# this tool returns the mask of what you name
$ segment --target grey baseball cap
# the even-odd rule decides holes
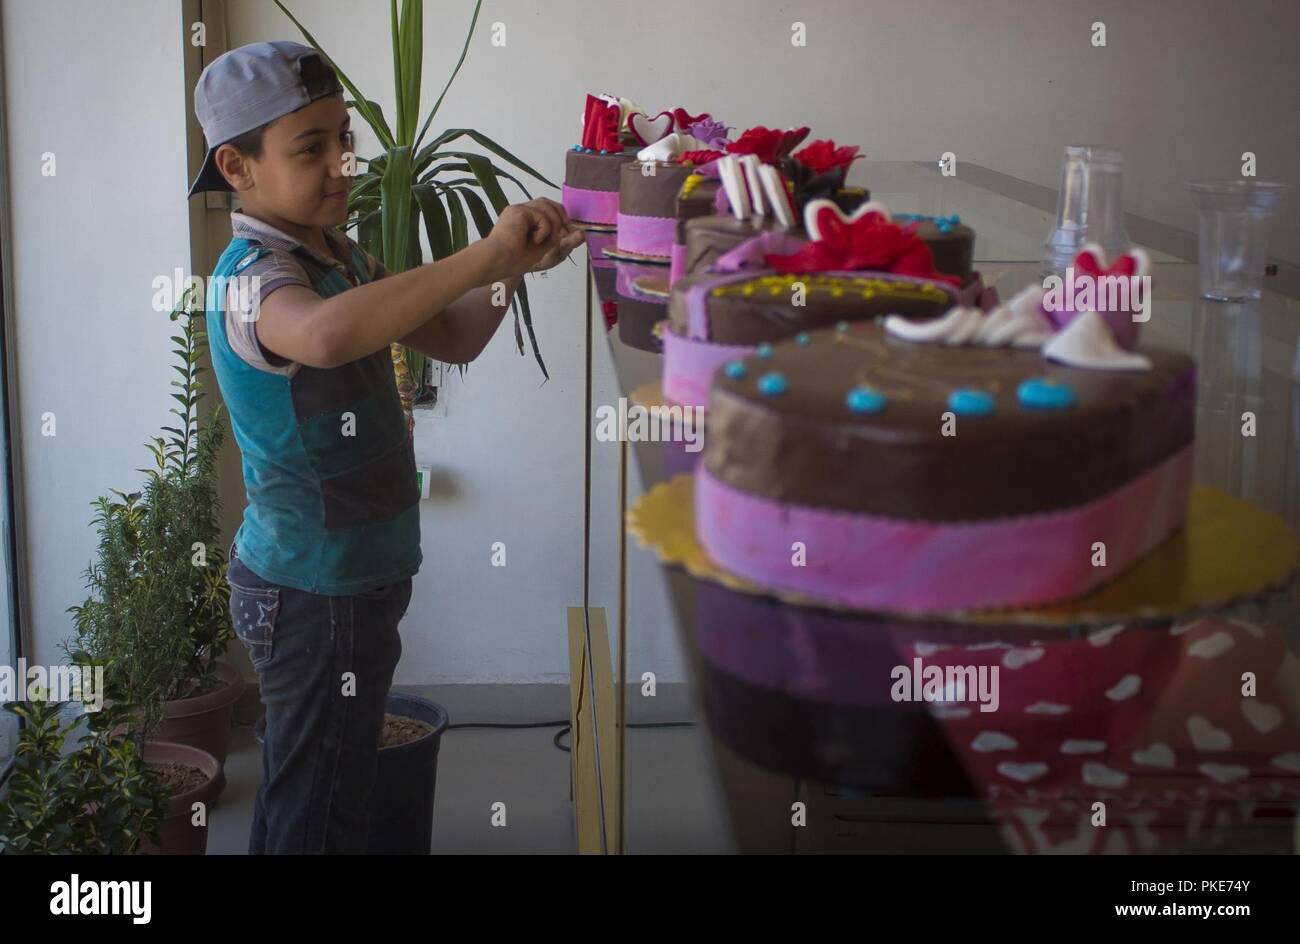
[[[294,41],[280,40],[248,44],[226,52],[205,67],[195,88],[194,108],[209,147],[204,162],[187,196],[204,191],[233,191],[215,164],[215,152],[220,145],[311,103],[314,99],[303,83],[301,66],[305,60],[322,57],[311,47]],[[331,89],[317,94],[315,98],[341,91],[341,86],[336,81]]]

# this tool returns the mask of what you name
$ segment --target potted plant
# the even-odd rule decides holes
[[[441,736],[449,725],[449,716],[444,708],[431,700],[407,693],[389,692],[380,740],[375,783],[367,805],[369,820],[368,854],[393,855],[428,854],[432,851],[432,830],[437,764]],[[255,723],[254,736],[259,745],[264,741],[265,715]]]
[[[97,560],[84,571],[92,594],[82,605],[69,607],[75,622],[74,638],[63,647],[75,661],[103,665],[108,691],[134,707],[128,727],[144,757],[169,765],[182,755],[213,782],[213,797],[225,786],[223,765],[228,746],[232,712],[244,684],[237,670],[219,660],[233,635],[228,614],[229,589],[217,522],[216,457],[225,436],[220,403],[206,423],[198,423],[198,405],[203,396],[199,360],[205,347],[204,315],[193,289],[187,289],[169,318],[180,324],[176,342],[179,408],[172,408],[182,425],[163,428],[171,437],[156,437],[149,447],[156,461],[141,492],[110,491],[118,500],[100,495],[94,520],[100,530]]]
[[[166,800],[160,772],[148,764],[134,740],[113,733],[128,708],[123,702],[86,715],[89,732],[81,736],[74,750],[64,751],[69,734],[82,723],[82,715],[64,724],[63,703],[44,701],[7,703],[4,708],[24,720],[12,769],[0,807],[0,854],[133,854],[143,851],[147,844],[160,842]]]
[[[353,99],[347,102],[367,123],[385,151],[361,162],[367,166],[350,191],[348,228],[355,227],[357,243],[395,274],[423,264],[419,232],[421,218],[434,261],[463,249],[469,241],[467,220],[472,219],[480,237],[486,236],[494,224],[485,202],[498,214],[508,203],[500,180],[510,180],[531,200],[531,194],[519,179],[495,165],[490,156],[454,146],[458,139],[466,138],[549,187],[557,186],[487,136],[474,129],[456,128],[443,130],[425,143],[428,128],[465,59],[482,2],[476,1],[461,55],[446,85],[416,134],[416,125],[420,111],[423,41],[423,0],[403,0],[399,18],[397,0],[389,0],[395,90],[396,128],[391,128],[379,104],[363,96],[336,62],[280,1],[274,1],[335,72]],[[397,385],[410,431],[413,426],[413,404],[423,398],[426,357],[419,351],[394,343],[392,349]],[[517,351],[524,355],[521,319],[542,374],[549,379],[534,333],[526,286],[521,282],[511,303]]]

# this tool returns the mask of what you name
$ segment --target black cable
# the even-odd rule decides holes
[[[490,722],[449,724],[442,730],[447,731],[459,728],[520,729],[548,727],[560,727],[553,739],[553,743],[558,749],[567,753],[571,752],[571,748],[563,746],[560,742],[563,737],[571,731],[571,722],[565,721],[512,723]],[[648,722],[628,724],[628,728],[657,728],[696,727],[696,722]]]

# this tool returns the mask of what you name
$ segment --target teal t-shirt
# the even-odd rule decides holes
[[[269,246],[255,237],[236,235],[221,255],[207,289],[206,318],[213,367],[240,451],[248,504],[234,541],[242,562],[266,580],[319,594],[348,595],[414,576],[421,564],[418,487],[413,453],[387,347],[345,365],[323,369],[276,359],[279,363],[261,368],[235,351],[228,335],[228,318],[248,323],[257,306],[237,302],[260,298],[267,286],[254,285],[244,271],[269,254],[286,252],[284,246]],[[314,290],[324,298],[353,287],[337,268],[311,265],[309,252],[297,260]],[[375,270],[356,244],[347,239],[357,282],[369,281]],[[237,342],[246,344],[253,332],[236,328]]]

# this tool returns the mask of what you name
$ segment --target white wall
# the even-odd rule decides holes
[[[1126,154],[1126,209],[1189,229],[1194,223],[1182,184],[1187,176],[1236,174],[1242,150],[1257,152],[1260,176],[1300,184],[1295,147],[1297,69],[1290,45],[1300,23],[1300,5],[1288,0],[1142,0],[982,0],[659,1],[653,5],[521,0],[488,0],[480,16],[478,37],[434,125],[477,127],[559,182],[586,92],[612,90],[652,108],[708,109],[731,126],[810,124],[815,134],[862,145],[872,159],[928,159],[943,152],[1054,188],[1065,143],[1113,144]],[[167,0],[9,1],[3,5],[15,214],[16,312],[38,653],[47,658],[70,627],[65,607],[82,599],[80,573],[94,552],[88,501],[102,491],[136,482],[145,439],[167,420],[168,341],[144,299],[149,278],[187,262],[183,117],[193,94],[181,79],[180,23]],[[553,378],[544,385],[531,358],[516,357],[508,325],[462,381],[451,378],[448,416],[421,418],[416,449],[450,484],[450,493],[424,506],[424,564],[406,623],[398,683],[566,678],[565,607],[581,601],[583,363],[581,269],[564,266],[532,284],[538,337]],[[289,4],[362,89],[392,112],[388,3],[292,0]],[[632,672],[677,673],[664,602],[655,592],[645,554],[633,548]],[[424,110],[428,109],[458,56],[472,3],[427,3]],[[595,601],[612,607],[615,450],[598,450]],[[268,0],[229,0],[229,43],[302,37]],[[1300,262],[1300,194],[1294,194],[1273,236],[1277,254]],[[597,404],[617,398],[603,348],[597,345]],[[58,438],[39,437],[39,415],[49,409],[59,416]],[[59,177],[40,177],[39,154],[48,149],[59,155]],[[796,19],[808,25],[808,47],[791,48],[789,30]],[[1107,48],[1090,46],[1090,25],[1100,19],[1108,28]],[[489,567],[490,544],[506,542],[508,567]],[[490,45],[494,21],[506,24],[506,47]]]
[[[73,623],[65,609],[86,599],[83,571],[91,563],[96,542],[90,502],[111,489],[134,490],[151,458],[144,443],[170,421],[173,323],[150,307],[153,278],[190,263],[183,125],[187,94],[178,79],[183,65],[178,7],[153,0],[116,0],[112,3],[20,0],[2,5],[12,212],[13,322],[18,398],[13,432],[22,437],[34,652],[27,655],[44,663],[61,661],[60,642],[71,635]],[[52,414],[56,435],[42,436],[43,415]],[[41,174],[46,152],[54,156],[56,175]]]

